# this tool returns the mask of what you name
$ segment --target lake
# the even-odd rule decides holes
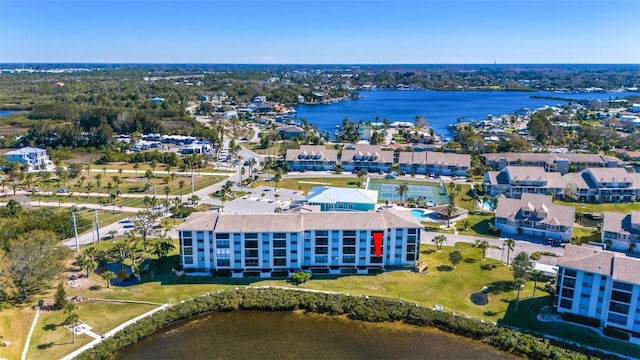
[[[545,96],[572,99],[594,99],[606,100],[626,97],[632,95],[640,95],[639,92],[570,93],[570,94],[546,92],[476,91],[446,91],[421,90],[417,91],[360,91],[360,99],[325,105],[300,105],[295,108],[297,117],[306,119],[324,131],[329,131],[332,137],[336,125],[341,125],[344,118],[357,122],[361,120],[375,122],[377,116],[381,122],[385,117],[391,121],[405,121],[414,122],[417,115],[422,115],[438,134],[448,134],[447,125],[456,123],[456,118],[463,117],[467,120],[482,120],[488,115],[512,114],[517,110],[523,108],[535,109],[547,105],[564,105],[568,102],[558,100],[533,98],[530,96]]]
[[[196,359],[382,359],[472,359],[476,360],[517,359],[513,355],[501,352],[487,345],[434,330],[394,323],[369,323],[315,314],[305,314],[301,312],[288,312],[235,311],[227,313],[212,313],[185,320],[163,329],[115,356],[118,360],[154,360],[187,358]]]
[[[14,111],[0,110],[0,117],[5,116],[6,116],[22,112],[25,112],[23,111]]]

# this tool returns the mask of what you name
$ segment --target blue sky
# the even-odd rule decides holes
[[[0,62],[201,63],[353,64],[422,63],[640,63],[640,0],[309,0],[0,0]]]

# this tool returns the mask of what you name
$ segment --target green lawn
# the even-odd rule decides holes
[[[67,315],[62,311],[53,311],[49,312],[42,312],[34,331],[28,354],[28,359],[59,359],[79,347],[93,340],[93,338],[87,335],[76,336],[76,343],[72,344],[72,335],[69,329],[61,325]],[[101,335],[114,328],[124,321],[135,317],[156,307],[151,305],[96,302],[83,302],[78,304],[77,312],[80,320],[93,327],[92,331]]]
[[[574,227],[573,229],[572,238],[577,239],[579,243],[597,242],[601,242],[601,232],[599,232],[597,228],[585,227]]]
[[[333,177],[314,178],[285,178],[278,182],[278,188],[282,188],[301,191],[306,194],[312,187],[319,186],[349,187],[356,188],[358,182],[357,178]],[[275,187],[275,182],[271,181],[256,181],[252,183],[252,187],[265,186]]]
[[[591,328],[562,322],[542,322],[537,320],[537,314],[542,307],[552,305],[552,296],[542,296],[534,299],[523,298],[519,305],[519,310],[515,310],[515,304],[511,303],[508,308],[504,317],[498,322],[501,324],[512,326],[534,332],[560,337],[564,339],[577,342],[588,346],[592,346],[624,354],[633,358],[637,357],[640,352],[640,346],[632,344],[628,342],[601,336]]]
[[[488,212],[483,215],[479,214],[471,214],[465,219],[461,220],[456,223],[456,227],[460,234],[490,237],[498,237],[497,235],[489,232],[489,225],[494,222],[494,215]],[[465,220],[469,223],[466,230],[464,230],[462,224]]]
[[[600,204],[596,203],[580,203],[570,200],[556,200],[553,202],[559,205],[572,206],[576,208],[576,210],[585,213],[602,213],[606,211],[620,212],[627,213],[631,211],[640,211],[640,202],[628,203],[604,203]]]

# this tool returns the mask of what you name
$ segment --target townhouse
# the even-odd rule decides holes
[[[398,158],[398,165],[399,169],[408,173],[441,175],[450,176],[467,176],[470,168],[471,158],[470,154],[463,154],[440,152],[418,152],[412,151],[410,152],[400,152]]]
[[[394,151],[382,150],[381,146],[375,145],[349,145],[343,148],[340,160],[340,164],[343,170],[347,171],[360,170],[364,169],[370,172],[389,172],[394,163]]]
[[[561,199],[564,197],[565,185],[561,174],[556,172],[546,172],[543,167],[515,166],[508,166],[499,171],[489,171],[485,173],[484,180],[484,185],[485,193],[491,196],[496,196],[502,194],[511,198],[520,198],[522,194],[526,193],[551,195],[555,198]]]
[[[566,196],[578,201],[605,202],[631,202],[636,200],[640,194],[640,174],[633,173],[629,173],[623,168],[588,168],[576,173],[570,173],[563,176],[566,188],[565,192]]]
[[[552,197],[548,195],[523,193],[520,199],[506,198],[501,198],[497,205],[495,213],[495,227],[502,231],[503,236],[507,234],[520,234],[547,239],[552,239],[556,241],[567,241],[571,239],[573,226],[575,219],[575,208],[571,206],[567,206],[557,205],[552,203]]]
[[[628,252],[640,251],[640,211],[632,211],[628,213],[611,212],[607,211],[603,215],[603,220],[601,236],[602,243],[606,244],[609,249],[617,251],[630,251]]]
[[[562,154],[550,153],[486,153],[482,155],[486,165],[498,171],[508,166],[529,166],[542,167],[548,172],[558,172],[563,175],[568,173],[582,170],[588,168],[606,167],[607,168],[616,168],[624,166],[624,162],[614,157],[597,154],[567,153]]]
[[[338,151],[333,149],[327,149],[321,145],[303,145],[298,149],[287,149],[285,160],[291,170],[297,171],[301,170],[320,171],[332,170],[336,167],[338,158]]]

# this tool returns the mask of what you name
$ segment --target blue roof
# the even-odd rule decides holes
[[[25,147],[18,149],[5,153],[5,155],[18,155],[34,153],[46,153],[46,150],[41,148],[33,147]]]

